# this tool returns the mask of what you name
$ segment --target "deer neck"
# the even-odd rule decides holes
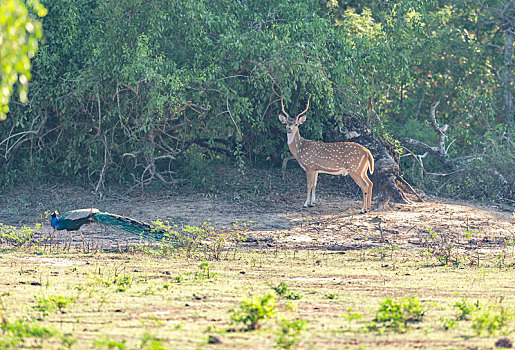
[[[288,146],[290,150],[290,151],[295,158],[297,158],[298,152],[300,148],[303,139],[300,135],[299,131],[297,131],[294,135],[290,136],[289,134],[288,137]]]

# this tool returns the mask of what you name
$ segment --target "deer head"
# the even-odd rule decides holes
[[[282,112],[285,114],[279,114],[279,119],[282,123],[286,125],[286,129],[288,136],[288,143],[290,143],[294,136],[298,131],[298,126],[302,124],[306,121],[306,116],[302,116],[309,110],[309,97],[307,104],[306,109],[295,117],[296,118],[291,118],[285,110],[283,99],[282,97],[281,100]]]

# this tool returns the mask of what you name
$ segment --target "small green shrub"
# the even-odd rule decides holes
[[[363,317],[362,316],[359,312],[352,312],[355,310],[351,307],[350,306],[347,310],[347,313],[343,314],[343,318],[348,321],[350,322],[354,320],[359,320]]]
[[[368,328],[371,330],[378,330],[380,331],[391,330],[402,333],[407,331],[410,323],[420,322],[425,314],[421,304],[417,297],[413,296],[414,297],[397,298],[399,299],[386,298],[380,303],[380,307],[376,314],[375,319],[369,324]]]
[[[27,341],[29,340],[34,343],[29,347],[42,347],[43,341],[55,337],[61,337],[61,334],[57,331],[51,328],[47,328],[40,325],[36,322],[19,319],[13,322],[8,321],[5,317],[2,316],[2,321],[0,324],[0,328],[2,332],[2,336],[0,338],[0,348],[5,349],[17,349],[23,347],[28,346]]]
[[[270,285],[271,288],[279,295],[286,299],[291,300],[297,300],[301,298],[302,297],[300,294],[290,291],[287,285],[284,281],[282,281],[276,286]]]
[[[174,277],[174,281],[175,283],[179,283],[183,281],[184,279],[185,278],[181,275],[179,274]]]
[[[442,326],[446,331],[451,329],[455,327],[457,325],[458,321],[442,317],[441,316],[440,321],[442,324]]]
[[[328,299],[333,300],[338,298],[338,294],[330,292],[327,293],[323,296]]]
[[[298,342],[299,336],[307,322],[303,320],[296,320],[292,321],[284,320],[279,321],[279,338],[277,339],[276,346],[283,349],[289,349]]]
[[[64,309],[68,307],[68,305],[77,300],[73,297],[69,297],[61,296],[55,295],[57,296],[51,296],[47,298],[43,297],[37,298],[36,304],[32,308],[43,313],[43,315],[47,315],[51,312],[58,310],[61,313],[65,313]]]
[[[479,300],[474,304],[470,303],[467,299],[463,299],[455,302],[454,307],[458,309],[457,310],[456,319],[460,321],[465,320],[469,320],[471,315],[474,311],[479,309]]]
[[[204,245],[205,258],[211,260],[221,260],[224,251],[227,251],[226,258],[229,252],[227,248],[228,245],[234,245],[240,242],[244,239],[244,233],[248,231],[248,223],[236,221],[232,223],[232,228],[226,228],[216,229],[206,222],[201,226],[206,230],[207,236],[207,240]]]
[[[36,224],[33,228],[31,227],[24,226],[18,229],[16,227],[0,223],[0,243],[2,243],[10,246],[19,247],[33,243],[35,243],[35,237],[36,233],[40,233],[42,228],[42,224]]]
[[[231,228],[223,228],[219,229],[212,226],[208,221],[199,226],[173,224],[168,221],[158,221],[153,222],[155,229],[165,231],[164,239],[160,243],[160,254],[167,255],[176,252],[183,252],[187,258],[195,257],[203,253],[205,260],[218,260],[222,259],[223,251],[227,252],[226,258],[229,252],[226,248],[229,245],[233,245],[242,241],[244,234],[248,229],[247,223],[234,222]]]
[[[477,313],[473,318],[471,326],[479,337],[485,330],[489,335],[494,335],[498,333],[503,333],[505,328],[508,324],[514,317],[512,309],[506,308],[502,306],[496,307],[492,307],[486,310],[481,313]]]
[[[95,340],[93,343],[96,347],[101,348],[114,349],[125,350],[126,348],[126,341],[124,340],[120,342],[104,337],[105,338]]]
[[[159,245],[158,254],[163,255],[170,255],[179,252],[183,252],[187,258],[195,257],[202,246],[204,241],[207,237],[206,231],[201,227],[186,225],[181,226],[172,222],[157,220],[152,222],[156,230],[165,231],[164,236]]]
[[[275,315],[276,311],[276,305],[275,296],[268,294],[260,298],[256,296],[249,297],[241,301],[239,309],[231,309],[230,312],[232,321],[238,323],[242,323],[247,331],[255,330],[260,328],[263,321]]]
[[[210,264],[206,261],[203,261],[199,266],[200,271],[195,272],[195,278],[198,280],[202,280],[209,279],[218,275],[218,273],[212,273],[211,270],[215,266]]]
[[[133,283],[132,276],[128,275],[124,275],[124,276],[116,276],[113,284],[117,286],[116,290],[120,292],[125,292],[132,284]]]
[[[141,340],[141,344],[140,349],[149,350],[167,350],[166,346],[163,344],[162,339],[159,338],[147,332],[145,332],[142,337]]]

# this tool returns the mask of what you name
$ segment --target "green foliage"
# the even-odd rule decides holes
[[[128,275],[123,275],[125,276],[119,276],[115,277],[114,284],[115,286],[116,284],[116,290],[120,292],[125,292],[132,284],[133,283],[132,276]]]
[[[276,286],[270,285],[270,286],[277,294],[286,299],[293,300],[297,300],[303,297],[299,294],[295,292],[290,291],[287,285],[284,281],[282,281]]]
[[[347,310],[347,311],[344,315],[343,313],[343,318],[349,321],[350,322],[354,320],[359,320],[363,317],[362,316],[359,312],[355,311],[354,313],[354,309],[351,307],[350,306]]]
[[[510,321],[514,319],[513,311],[510,307],[506,308],[501,305],[497,307],[491,307],[481,312],[476,313],[473,317],[471,327],[479,337],[485,330],[490,336],[496,334],[500,332],[503,333],[506,327]]]
[[[195,273],[195,278],[199,280],[202,280],[209,279],[218,275],[218,273],[212,273],[211,270],[215,266],[211,264],[209,264],[206,260],[199,265],[199,271]]]
[[[474,311],[479,310],[480,306],[479,305],[479,300],[474,304],[470,303],[467,299],[463,299],[459,301],[458,302],[457,300],[454,306],[457,310],[456,319],[460,321],[465,320],[469,320],[471,316]]]
[[[106,184],[121,183],[143,188],[148,185],[185,183],[204,191],[217,190],[216,164],[232,164],[243,172],[246,165],[276,165],[288,151],[277,117],[279,111],[278,96],[283,96],[289,114],[298,113],[310,96],[312,103],[302,132],[305,137],[321,140],[337,128],[343,112],[371,117],[366,108],[369,97],[379,118],[371,118],[369,126],[398,153],[403,149],[399,139],[410,136],[434,147],[438,137],[425,122],[432,101],[441,100],[437,116],[440,124],[449,124],[447,145],[450,160],[458,158],[459,173],[450,163],[444,165],[429,154],[424,160],[425,172],[412,157],[401,157],[401,166],[407,179],[433,193],[472,198],[511,201],[515,194],[513,121],[505,120],[504,92],[513,93],[514,87],[501,79],[506,68],[502,51],[506,36],[493,8],[483,9],[478,2],[443,3],[416,0],[387,2],[290,0],[265,1],[258,4],[226,0],[211,2],[193,0],[150,3],[137,0],[96,0],[83,3],[69,0],[42,1],[49,13],[41,19],[46,33],[33,60],[31,91],[26,104],[11,104],[11,117],[0,126],[0,187],[31,181],[65,178],[102,192]],[[37,15],[44,15],[43,7],[30,0]],[[25,14],[25,20],[34,23],[34,34],[40,29],[36,21]],[[23,21],[17,24],[26,38],[26,27]],[[424,154],[425,150],[410,146],[415,154]],[[15,75],[30,77],[26,71]],[[445,177],[433,174],[452,173]]]
[[[235,221],[230,228],[216,229],[207,223],[203,223],[202,227],[206,230],[206,236],[207,240],[204,244],[204,253],[206,259],[215,260],[220,260],[224,251],[227,251],[226,258],[228,254],[228,248],[230,245],[234,245],[240,242],[244,239],[244,235],[248,230],[248,223],[244,222]]]
[[[331,292],[329,292],[325,294],[324,297],[331,300],[334,300],[338,298],[338,294]]]
[[[51,312],[58,311],[61,313],[65,313],[64,309],[66,309],[70,303],[77,301],[74,297],[67,297],[59,295],[54,296],[47,297],[38,297],[36,303],[33,307],[33,309],[40,312],[44,315],[48,315]]]
[[[166,346],[162,343],[162,339],[159,338],[147,332],[145,332],[142,337],[141,340],[141,344],[140,348],[146,350],[167,350]]]
[[[16,247],[20,247],[26,245],[38,243],[35,240],[35,235],[41,232],[42,226],[41,224],[37,224],[33,227],[29,227],[25,226],[18,228],[0,223],[0,243],[11,245]]]
[[[290,321],[284,319],[279,322],[279,333],[278,331],[279,336],[275,345],[279,348],[285,349],[289,349],[293,347],[298,341],[300,334],[304,328],[306,324],[306,320],[294,320]]]
[[[126,349],[126,340],[123,340],[119,342],[115,340],[111,339],[107,337],[103,337],[105,338],[95,340],[93,343],[96,347],[106,349],[104,348],[111,349],[117,349],[122,350]]]
[[[458,321],[442,317],[441,316],[440,321],[442,324],[442,326],[446,331],[451,329],[455,327],[457,325]]]
[[[28,83],[31,78],[31,59],[33,58],[38,46],[38,40],[42,35],[42,27],[40,22],[31,17],[32,12],[40,17],[44,17],[47,13],[45,7],[37,0],[30,0],[25,2],[20,0],[3,0],[0,6],[0,43],[1,47],[0,54],[0,121],[5,119],[6,115],[9,111],[9,100],[12,93],[14,84],[19,82],[19,98],[22,103],[27,102],[28,87]],[[31,10],[27,10],[27,5]]]
[[[385,55],[386,45],[381,45],[369,56],[369,51],[377,47],[361,37],[355,40],[333,26],[318,2],[312,0],[268,2],[257,4],[226,1],[205,3],[191,0],[180,2],[167,1],[152,5],[133,0],[116,1],[106,0],[80,4],[67,0],[48,2],[49,15],[44,18],[45,40],[34,60],[34,90],[40,93],[33,95],[29,105],[15,107],[16,120],[8,120],[13,133],[42,128],[38,133],[20,134],[19,142],[40,141],[47,146],[39,150],[20,148],[10,150],[0,165],[13,172],[21,163],[13,164],[12,159],[40,159],[53,175],[66,176],[101,189],[106,181],[132,182],[143,187],[157,180],[168,184],[176,173],[198,182],[210,177],[209,160],[231,159],[241,168],[247,159],[260,163],[269,158],[277,161],[285,145],[283,137],[269,137],[277,134],[277,100],[270,94],[279,85],[288,109],[293,113],[302,106],[309,93],[312,97],[312,115],[307,124],[306,132],[319,138],[326,128],[335,122],[339,113],[351,102],[356,106],[374,87],[369,77],[379,80],[403,73],[391,66]],[[349,85],[359,87],[357,96],[348,89]],[[370,71],[368,65],[379,60],[376,69]],[[127,11],[131,13],[130,21],[125,20]],[[202,186],[210,188],[209,178]],[[364,54],[370,57],[364,61],[360,59]],[[38,105],[38,115],[32,108]]]
[[[255,330],[260,328],[263,321],[275,315],[276,311],[276,306],[275,297],[269,293],[260,298],[256,296],[252,296],[241,301],[239,309],[231,309],[230,312],[232,321],[243,324],[246,328],[247,331]]]
[[[174,279],[175,282],[178,283],[182,282],[184,278],[182,275],[179,274],[175,276]]]
[[[36,322],[19,319],[13,322],[8,321],[2,314],[2,321],[0,324],[0,328],[2,331],[2,335],[0,338],[0,347],[3,349],[16,349],[27,346],[27,342],[33,342],[36,347],[42,347],[43,341],[55,337],[62,337],[60,333],[53,329],[41,326]],[[66,344],[70,344],[71,340],[69,336],[62,339],[66,339]]]
[[[382,331],[391,330],[397,332],[403,333],[407,331],[410,323],[420,322],[425,314],[425,312],[420,302],[417,297],[406,297],[396,299],[386,298],[380,303],[380,307],[376,314],[375,319],[369,324],[368,328],[371,330],[377,330]]]
[[[202,253],[205,260],[218,260],[222,259],[223,252],[226,252],[226,258],[229,252],[228,246],[233,245],[243,240],[244,234],[248,229],[248,224],[236,221],[228,228],[215,228],[207,221],[198,226],[174,224],[168,221],[162,221],[158,220],[153,223],[156,229],[165,231],[164,237],[160,245],[160,254],[172,254],[179,251],[185,254],[186,258],[195,257]]]

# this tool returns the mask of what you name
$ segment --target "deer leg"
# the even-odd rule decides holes
[[[304,207],[312,206],[314,205],[310,204],[310,195],[313,187],[315,172],[311,171],[306,171],[307,187],[307,196],[305,204],[304,202]]]
[[[366,173],[365,173],[363,177],[364,181],[367,183],[368,187],[367,192],[368,196],[367,201],[367,209],[370,210],[371,206],[372,191],[373,187],[373,183],[368,177]]]
[[[363,178],[368,185],[368,198],[367,209],[369,209],[370,211],[371,206],[371,202],[373,191],[373,183],[369,178],[367,173],[370,168],[370,163],[368,163],[368,166],[366,166],[363,172]]]
[[[359,212],[362,214],[366,212],[367,204],[368,192],[367,183],[362,179],[361,174],[356,173],[352,173],[351,176],[359,187],[361,188],[363,196],[363,203],[362,210]]]
[[[315,172],[314,174],[314,178],[312,187],[311,196],[311,201],[310,206],[313,206],[315,201],[315,195],[317,184],[318,176],[318,172]]]
[[[363,185],[361,188],[363,195],[363,206],[361,211],[359,212],[362,214],[366,213],[368,208],[367,207],[367,203],[368,193],[366,188],[365,186],[367,185]]]
[[[364,200],[366,200],[365,204],[364,202],[364,207],[366,211],[370,210],[371,206],[372,191],[373,187],[373,183],[368,177],[367,173],[370,166],[371,165],[367,162],[363,168],[360,173],[361,180],[363,181],[364,187],[362,187],[362,188],[364,192]]]
[[[290,156],[288,157],[283,159],[282,166],[282,178],[284,181],[285,177],[285,174],[288,161],[296,159],[294,156]]]

